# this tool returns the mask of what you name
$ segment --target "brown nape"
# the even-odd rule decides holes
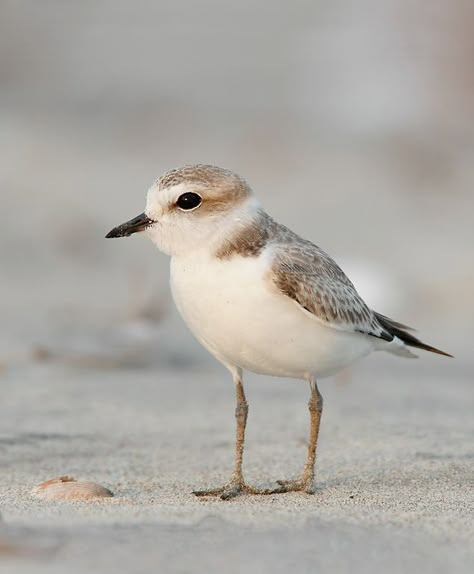
[[[453,358],[453,356],[443,351],[426,344],[407,332],[410,328],[387,317],[374,311],[374,314],[380,324],[387,332],[403,341],[408,346],[421,349],[427,351]]]

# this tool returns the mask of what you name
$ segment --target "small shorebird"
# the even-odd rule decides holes
[[[171,256],[171,290],[178,310],[195,336],[232,374],[236,389],[236,444],[234,470],[228,483],[219,488],[194,492],[199,496],[215,495],[227,500],[241,493],[264,494],[297,491],[312,493],[317,442],[323,403],[317,384],[317,379],[333,374],[373,351],[382,350],[406,357],[416,357],[409,348],[416,348],[446,356],[450,355],[422,342],[411,334],[408,327],[370,309],[361,298],[353,285],[336,263],[321,249],[275,221],[263,210],[248,184],[235,173],[210,165],[195,165],[172,170],[160,177],[149,190],[145,212],[110,231],[106,238],[122,237],[145,231],[160,250]],[[242,382],[243,369],[257,373],[306,380],[310,387],[310,431],[307,458],[302,475],[298,480],[279,481],[276,489],[259,489],[246,484],[241,472],[248,407]]]

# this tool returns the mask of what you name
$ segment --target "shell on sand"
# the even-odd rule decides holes
[[[78,480],[67,476],[52,479],[42,483],[32,489],[31,493],[44,499],[57,500],[85,500],[102,497],[112,497],[113,493],[106,488],[94,482]]]

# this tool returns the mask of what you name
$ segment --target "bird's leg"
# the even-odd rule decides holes
[[[308,405],[310,416],[310,434],[308,446],[307,460],[303,470],[303,473],[300,479],[287,481],[277,481],[280,487],[274,490],[278,492],[303,491],[309,494],[314,494],[314,489],[313,485],[314,477],[314,469],[316,458],[316,450],[323,405],[323,399],[318,389],[315,378],[310,380],[311,395]]]
[[[236,445],[234,467],[231,482],[242,485],[244,484],[242,470],[243,455],[245,439],[245,432],[248,414],[248,404],[245,395],[241,377],[239,376],[236,381],[236,407],[235,411],[236,425]]]
[[[220,496],[224,501],[243,493],[250,494],[270,494],[274,491],[270,489],[260,489],[247,485],[244,481],[242,471],[242,466],[246,425],[248,413],[248,404],[246,399],[242,382],[242,373],[239,368],[234,374],[234,380],[236,387],[236,407],[235,411],[236,425],[236,439],[234,469],[229,482],[220,488],[192,492],[197,496]]]

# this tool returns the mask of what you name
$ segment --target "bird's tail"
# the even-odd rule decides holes
[[[441,350],[426,344],[407,331],[413,331],[413,329],[401,323],[395,321],[381,314],[374,312],[375,315],[378,321],[383,328],[392,335],[404,343],[404,345],[420,349],[438,354],[449,357],[453,357],[453,356]],[[394,352],[401,354],[400,350],[394,348]],[[404,350],[409,353],[408,349]]]

